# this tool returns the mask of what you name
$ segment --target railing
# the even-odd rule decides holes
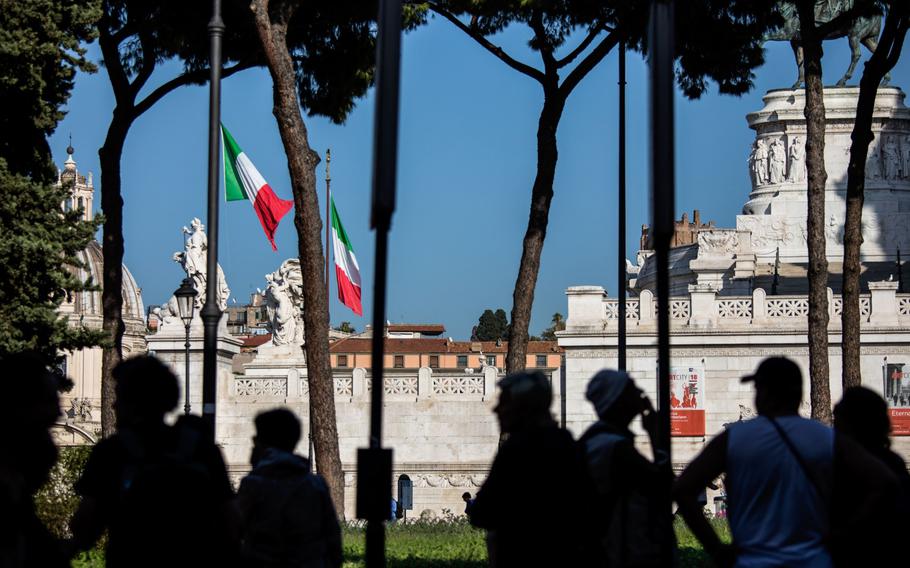
[[[493,393],[500,374],[494,367],[488,367],[476,374],[441,373],[436,375],[430,368],[421,368],[416,373],[384,376],[384,393],[393,398],[477,399],[484,400]],[[270,401],[283,399],[306,398],[310,395],[307,377],[300,377],[296,370],[289,370],[288,376],[264,376],[250,375],[236,376],[233,381],[232,396],[238,399],[253,401]],[[347,374],[333,376],[335,397],[354,399],[363,397],[365,401],[372,387],[372,379],[365,369],[353,369]]]
[[[809,301],[807,296],[769,296],[763,289],[756,289],[751,296],[722,296],[709,287],[692,285],[688,297],[670,298],[670,317],[675,326],[712,327],[752,325],[794,327],[805,327],[809,313]],[[869,293],[860,295],[859,301],[861,325],[889,327],[898,326],[910,326],[910,294],[897,294],[897,282],[872,282]],[[619,299],[608,298],[601,287],[580,287],[569,291],[569,308],[568,329],[598,327],[609,329],[617,327]],[[626,299],[626,318],[630,326],[656,326],[657,303],[652,293],[645,289],[638,298]],[[843,309],[843,301],[840,295],[835,295],[828,289],[830,326],[839,327]],[[599,304],[601,312],[594,312]]]

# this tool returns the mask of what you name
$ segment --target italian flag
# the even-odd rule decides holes
[[[224,182],[227,201],[247,200],[251,202],[273,250],[278,251],[274,240],[275,232],[281,219],[294,205],[293,201],[278,198],[274,192],[222,123],[221,127],[224,158]]]
[[[340,301],[357,315],[362,316],[361,291],[361,279],[359,271],[359,266],[353,248],[340,220],[333,198],[330,198],[331,204],[331,225],[338,294]]]

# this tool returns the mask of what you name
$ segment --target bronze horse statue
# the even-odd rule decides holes
[[[824,39],[835,39],[846,37],[849,42],[852,55],[850,64],[845,74],[835,85],[839,87],[845,86],[847,81],[851,78],[861,55],[860,44],[864,45],[871,53],[875,52],[882,22],[882,13],[858,17],[851,20],[846,20],[844,24],[830,32]],[[800,42],[800,23],[796,7],[790,2],[782,1],[777,3],[776,9],[784,20],[784,24],[774,32],[765,35],[765,41],[789,41],[792,47],[798,68],[798,78],[792,89],[800,88],[804,83],[803,51]],[[815,18],[817,23],[824,23],[833,19],[838,15],[852,9],[855,0],[817,0],[815,6]],[[890,74],[886,74],[881,85],[886,85],[890,79]]]

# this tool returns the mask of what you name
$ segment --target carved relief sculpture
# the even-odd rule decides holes
[[[770,183],[774,184],[778,184],[785,181],[786,165],[786,151],[783,143],[780,139],[776,139],[771,143],[770,150],[770,162],[769,171]]]
[[[768,150],[764,139],[759,138],[754,142],[752,151],[749,162],[754,184],[757,186],[766,184],[768,181]]]
[[[902,162],[902,177],[905,179],[910,179],[910,135],[905,135],[902,140],[901,148]]]
[[[788,153],[789,159],[789,166],[788,181],[793,182],[800,182],[806,180],[805,152],[805,148],[801,139],[797,136],[793,136]]]
[[[881,165],[881,161],[879,153],[879,148],[877,143],[874,141],[869,145],[868,156],[866,166],[866,179],[880,179],[882,174]]]
[[[884,178],[891,180],[896,180],[900,178],[901,172],[901,159],[897,140],[895,136],[888,136],[885,140],[882,150],[881,158],[883,167]]]

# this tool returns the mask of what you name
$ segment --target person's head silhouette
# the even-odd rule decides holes
[[[499,399],[494,409],[500,424],[500,428],[503,433],[510,433],[530,427],[549,424],[553,421],[549,408],[552,401],[552,391],[548,380],[541,372],[523,372],[509,375],[499,382],[500,392]]]
[[[891,428],[886,401],[875,392],[864,387],[851,387],[846,389],[841,400],[834,408],[834,427],[838,432],[848,435],[866,448],[886,448],[890,446],[889,432]]]
[[[298,418],[289,410],[284,407],[258,413],[254,420],[256,432],[253,438],[254,446],[251,461],[254,465],[258,462],[264,451],[271,448],[292,454],[301,437],[301,424]]]
[[[116,397],[114,404],[118,427],[133,427],[148,424],[163,423],[164,416],[178,405],[179,389],[177,378],[167,366],[154,356],[143,355],[124,360],[113,370]]]
[[[802,374],[796,363],[789,359],[782,357],[773,357],[763,360],[754,374],[743,377],[740,382],[754,382],[756,391],[755,397],[756,409],[759,415],[768,416],[780,416],[797,414],[802,400]]]
[[[637,387],[629,375],[625,371],[609,370],[604,370],[597,373],[588,384],[586,391],[586,398],[592,403],[600,420],[621,427],[627,427],[634,417],[644,410],[643,391]]]

